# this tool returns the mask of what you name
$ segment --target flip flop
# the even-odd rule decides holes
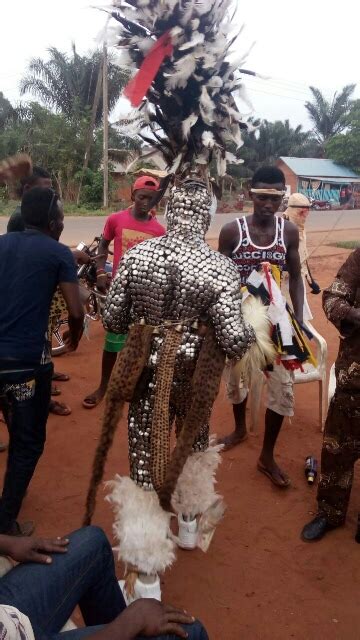
[[[70,376],[66,374],[58,372],[54,372],[52,378],[53,381],[56,381],[65,382],[70,380]]]
[[[56,397],[54,396],[59,396],[61,395],[61,391],[54,385],[52,385],[51,392],[51,396]]]
[[[216,443],[223,446],[222,450],[220,451],[225,452],[226,452],[231,450],[248,439],[248,433],[245,433],[236,443],[232,444],[227,444],[222,441],[227,437],[223,438],[219,438]]]
[[[50,413],[60,416],[67,416],[71,414],[72,413],[71,408],[66,405],[67,404],[56,402],[58,401],[52,401],[50,405]]]
[[[288,488],[291,484],[291,483],[290,479],[285,476],[280,472],[280,476],[284,477],[284,481],[283,483],[278,480],[262,463],[258,462],[257,466],[258,470],[269,478],[274,485],[282,489],[284,489]]]
[[[93,396],[89,396],[83,400],[82,405],[84,408],[89,409],[93,409],[97,407],[100,403],[102,400],[103,399],[96,400]]]

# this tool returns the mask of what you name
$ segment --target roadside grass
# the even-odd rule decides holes
[[[336,248],[353,249],[360,248],[360,240],[347,240],[345,241],[340,241],[335,243],[331,243],[330,247],[331,246],[338,247]]]
[[[64,214],[71,216],[107,216],[114,211],[124,208],[124,206],[116,204],[106,209],[100,208],[93,208],[88,206],[82,205],[78,207],[75,203],[68,203],[64,202]],[[0,216],[9,217],[13,212],[18,204],[18,200],[0,201]]]

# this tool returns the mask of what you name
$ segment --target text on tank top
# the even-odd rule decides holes
[[[275,265],[282,271],[286,264],[286,246],[284,240],[284,219],[275,215],[275,237],[273,242],[269,245],[265,247],[261,247],[255,244],[251,239],[247,222],[245,215],[244,217],[237,219],[239,231],[239,241],[231,256],[231,258],[236,265],[241,279],[241,284],[245,285],[248,278],[253,270],[258,268],[261,262],[266,261],[273,265]]]

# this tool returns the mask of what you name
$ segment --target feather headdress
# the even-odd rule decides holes
[[[195,165],[208,166],[213,160],[219,174],[224,176],[227,162],[239,161],[237,154],[226,155],[226,146],[232,141],[238,150],[242,146],[241,130],[247,127],[240,114],[233,96],[242,86],[238,67],[230,60],[238,36],[230,36],[233,15],[230,11],[231,0],[114,0],[112,15],[118,23],[118,47],[125,53],[128,67],[131,59],[134,70],[138,70],[125,90],[125,94],[138,112],[136,119],[139,135],[163,154],[169,170],[173,172],[182,172]],[[237,59],[244,60],[237,53]]]

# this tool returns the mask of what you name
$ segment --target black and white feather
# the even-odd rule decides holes
[[[137,113],[132,116],[137,125],[139,135],[162,153],[171,172],[184,171],[195,164],[209,166],[212,160],[219,176],[225,175],[227,162],[239,162],[238,154],[226,154],[226,147],[232,142],[238,150],[242,145],[241,130],[247,127],[238,109],[234,96],[240,95],[242,84],[237,61],[243,63],[244,59],[238,52],[239,45],[237,36],[231,36],[233,14],[230,10],[231,0],[114,0],[112,14],[118,24],[118,39],[117,46],[125,55],[127,68],[131,59],[134,71],[140,67],[145,57],[154,44],[165,33],[170,32],[174,55],[165,59]]]

